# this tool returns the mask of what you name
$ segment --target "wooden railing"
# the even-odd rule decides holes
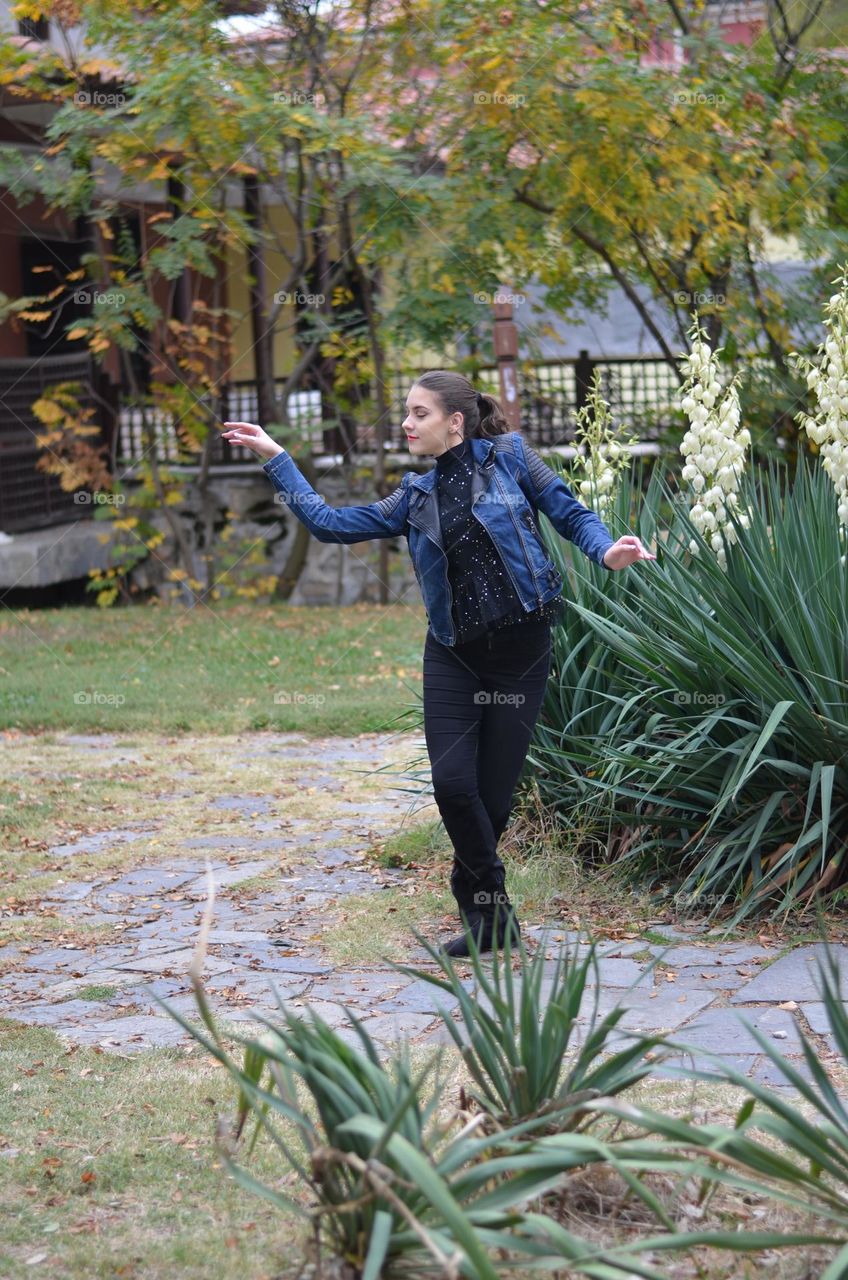
[[[48,356],[38,359],[0,360],[0,531],[12,534],[88,516],[92,509],[74,500],[74,494],[63,491],[58,478],[36,469],[36,461],[44,451],[36,444],[35,435],[44,429],[32,412],[31,406],[50,386],[62,381],[79,381],[85,390],[81,398],[84,405],[94,403],[91,391],[91,362],[87,354]]]

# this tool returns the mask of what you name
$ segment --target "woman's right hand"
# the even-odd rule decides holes
[[[286,450],[275,441],[258,425],[237,421],[224,423],[224,427],[229,428],[222,433],[224,438],[234,445],[245,445],[262,457],[269,460]]]

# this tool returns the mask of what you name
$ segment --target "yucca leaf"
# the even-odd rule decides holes
[[[540,1241],[543,1245],[543,1256],[547,1259],[558,1256],[567,1262],[570,1270],[590,1277],[594,1280],[625,1280],[629,1277],[639,1277],[643,1280],[668,1280],[659,1272],[637,1259],[634,1249],[617,1260],[613,1256],[614,1250],[593,1248],[575,1236],[560,1224],[538,1213],[528,1213],[523,1216],[521,1232],[526,1234],[525,1240],[520,1233],[516,1239],[520,1248]]]
[[[393,1221],[392,1215],[380,1208],[375,1214],[365,1261],[362,1270],[361,1280],[380,1280],[387,1254],[392,1231]]]
[[[818,1280],[845,1280],[845,1276],[848,1275],[848,1246],[845,1246],[821,1274]]]
[[[447,1184],[434,1170],[426,1158],[400,1135],[396,1133],[389,1140],[388,1149],[399,1167],[406,1171],[408,1177],[415,1182],[430,1204],[438,1211],[457,1243],[477,1269],[476,1274],[480,1280],[497,1280],[497,1273],[480,1244],[469,1221],[454,1198]],[[372,1117],[358,1116],[345,1123],[348,1131],[360,1133],[372,1140],[379,1138],[379,1126]]]

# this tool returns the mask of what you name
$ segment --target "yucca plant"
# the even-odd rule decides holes
[[[682,1183],[711,1174],[711,1167],[663,1142],[640,1137],[609,1141],[584,1132],[555,1131],[545,1136],[545,1113],[506,1127],[485,1130],[483,1112],[450,1135],[449,1125],[436,1123],[434,1112],[443,1092],[437,1085],[421,1123],[421,1078],[396,1070],[404,1053],[380,1067],[365,1028],[349,1015],[365,1050],[353,1050],[315,1016],[307,1020],[290,1018],[269,1037],[245,1043],[251,1066],[236,1076],[244,1103],[312,1191],[313,1205],[305,1208],[260,1183],[224,1153],[225,1163],[239,1183],[274,1203],[304,1210],[322,1234],[332,1256],[349,1266],[351,1280],[391,1280],[439,1275],[492,1280],[506,1270],[531,1265],[549,1270],[566,1260],[572,1273],[600,1280],[637,1275],[649,1280],[666,1280],[661,1273],[639,1261],[646,1244],[642,1239],[619,1245],[590,1243],[535,1209],[569,1177],[593,1166],[608,1166],[618,1174],[622,1197],[629,1195],[640,1204],[656,1235],[649,1238],[654,1247],[686,1252],[693,1243],[645,1178],[658,1170]],[[294,1123],[308,1156],[300,1160],[278,1131],[280,1117]],[[832,1239],[808,1233],[782,1239],[785,1245]],[[295,1082],[306,1085],[306,1106],[298,1102]],[[566,1123],[575,1111],[566,1100],[559,1113]],[[574,1103],[582,1109],[595,1093],[589,1089]],[[272,1078],[262,1086],[262,1069]],[[697,1243],[710,1243],[707,1233]]]
[[[310,1221],[316,1241],[346,1268],[350,1280],[440,1275],[495,1280],[499,1272],[489,1256],[495,1250],[502,1261],[514,1252],[512,1234],[523,1207],[557,1184],[566,1171],[584,1163],[616,1162],[615,1150],[597,1139],[575,1136],[574,1145],[535,1157],[532,1138],[539,1118],[482,1133],[484,1116],[471,1118],[443,1111],[444,1084],[438,1073],[439,1055],[414,1073],[404,1044],[383,1062],[365,1027],[351,1011],[345,1011],[356,1042],[349,1044],[313,1012],[295,1017],[275,987],[278,1017],[256,1016],[269,1030],[260,1036],[230,1036],[244,1050],[241,1063],[230,1053],[212,1013],[200,978],[215,894],[210,878],[210,893],[190,973],[200,1017],[200,1027],[155,995],[157,1002],[228,1071],[237,1089],[237,1116],[231,1131],[218,1127],[219,1153],[226,1168],[241,1186]],[[256,1178],[236,1158],[247,1118],[256,1123],[248,1153],[262,1132],[279,1152],[286,1168],[298,1173],[305,1195],[293,1196]],[[587,1257],[587,1275],[602,1277],[598,1251],[572,1238],[574,1254]]]
[[[741,491],[750,522],[728,549],[724,569],[679,504],[660,522],[661,499],[674,505],[674,495],[657,479],[642,503],[640,537],[649,542],[653,531],[644,525],[657,516],[657,561],[639,573],[622,574],[615,585],[603,582],[575,556],[570,582],[572,619],[563,630],[588,652],[593,632],[598,666],[580,682],[573,661],[562,663],[558,693],[570,731],[567,735],[549,698],[534,751],[541,765],[540,790],[545,801],[573,792],[576,771],[583,792],[593,791],[608,824],[607,849],[637,876],[664,888],[673,882],[682,898],[706,913],[731,912],[730,926],[755,910],[786,911],[843,884],[848,824],[848,594],[832,491],[822,468],[800,456],[793,484],[775,463],[758,477],[744,476]],[[574,737],[574,708],[589,705],[591,732]],[[687,552],[691,539],[702,540],[698,557]],[[626,483],[619,497],[628,504]]]
[[[436,1077],[428,1102],[422,1092],[435,1059],[415,1075],[405,1049],[383,1062],[365,1029],[351,1012],[347,1017],[358,1043],[349,1045],[318,1016],[294,1017],[275,989],[280,1018],[259,1017],[269,1030],[259,1037],[231,1036],[245,1051],[241,1064],[230,1054],[209,1007],[200,977],[214,898],[210,875],[210,894],[190,971],[201,1020],[199,1028],[158,996],[156,1001],[227,1069],[238,1091],[238,1115],[231,1133],[219,1125],[219,1151],[225,1166],[239,1184],[278,1207],[307,1216],[319,1245],[326,1246],[348,1280],[387,1280],[433,1276],[495,1280],[506,1268],[555,1269],[565,1261],[571,1273],[602,1280],[637,1275],[653,1280],[666,1278],[641,1257],[646,1251],[683,1250],[710,1239],[675,1230],[674,1216],[649,1185],[646,1176],[657,1170],[691,1182],[692,1175],[741,1185],[739,1170],[714,1164],[715,1152],[728,1142],[725,1136],[694,1151],[662,1134],[602,1139],[591,1133],[567,1131],[538,1136],[549,1112],[502,1129],[491,1125],[490,1115],[439,1118],[443,1087]],[[537,1209],[570,1173],[602,1164],[612,1168],[661,1230],[657,1235],[613,1246],[591,1245]],[[285,1165],[300,1174],[304,1194],[296,1198],[258,1180],[236,1161],[239,1139],[248,1116],[280,1153]],[[639,1114],[615,1097],[582,1101],[602,1114],[619,1105],[626,1115]],[[782,1244],[830,1241],[830,1237],[811,1234],[780,1238]]]
[[[452,960],[416,933],[417,940],[435,962],[440,972],[394,963],[395,969],[432,985],[454,998],[462,1018],[459,1024],[440,1006],[441,1017],[472,1078],[467,1095],[500,1126],[549,1117],[548,1129],[558,1132],[584,1130],[596,1117],[584,1106],[589,1099],[616,1095],[632,1087],[653,1069],[650,1054],[657,1054],[660,1037],[624,1034],[618,1025],[627,1010],[619,1004],[603,1016],[599,1014],[602,980],[594,942],[587,944],[581,958],[579,945],[561,948],[551,971],[543,946],[530,957],[522,941],[514,946],[510,937],[484,961],[473,937],[469,932],[470,964],[474,977],[471,991]],[[513,957],[519,963],[514,974]]]
[[[270,1036],[245,1041],[245,1067],[223,1059],[238,1084],[243,1104],[312,1191],[312,1204],[305,1207],[257,1180],[223,1151],[226,1166],[240,1184],[281,1207],[287,1206],[307,1215],[332,1256],[348,1265],[351,1280],[409,1280],[434,1276],[494,1280],[506,1270],[531,1264],[549,1270],[565,1258],[572,1272],[599,1280],[635,1275],[664,1280],[656,1270],[639,1264],[640,1242],[616,1247],[592,1244],[557,1223],[540,1246],[539,1223],[545,1216],[532,1210],[570,1174],[606,1164],[618,1173],[623,1194],[630,1193],[642,1206],[663,1243],[675,1238],[677,1251],[690,1247],[684,1234],[676,1233],[673,1217],[644,1179],[655,1168],[688,1180],[697,1166],[660,1142],[633,1139],[611,1142],[583,1132],[556,1132],[545,1139],[545,1112],[505,1127],[484,1127],[485,1113],[453,1123],[438,1122],[436,1112],[443,1095],[441,1081],[434,1086],[428,1104],[422,1103],[423,1072],[416,1079],[407,1068],[404,1050],[381,1066],[366,1031],[353,1014],[348,1017],[363,1048],[352,1049],[315,1015],[303,1020],[287,1015],[280,1000],[284,1026],[276,1024]],[[597,1093],[590,1087],[578,1099],[561,1099],[559,1113],[566,1123]],[[281,1119],[293,1125],[307,1153],[302,1159],[278,1128]],[[298,1101],[296,1082],[305,1086],[305,1104]],[[613,1087],[621,1081],[621,1070],[609,1078]]]

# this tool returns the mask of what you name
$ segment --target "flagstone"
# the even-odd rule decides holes
[[[819,1001],[821,997],[817,961],[825,962],[825,947],[818,943],[799,947],[779,958],[742,985],[731,997],[732,1003],[784,1002],[790,999],[797,1001]],[[831,949],[834,958],[844,968],[848,959],[848,945],[834,943]]]

